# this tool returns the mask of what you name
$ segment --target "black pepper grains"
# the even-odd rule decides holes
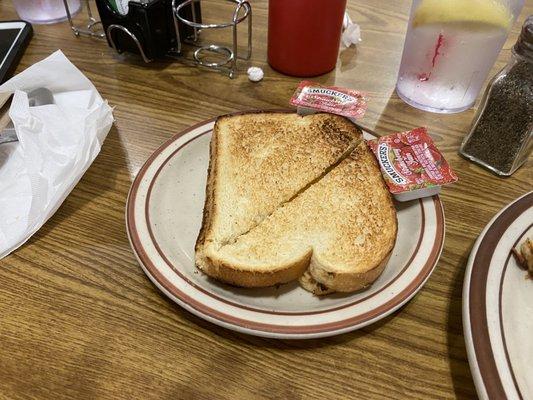
[[[484,166],[501,175],[511,175],[518,167],[524,163],[531,151],[531,139],[533,131],[533,18],[531,15],[524,24],[521,35],[513,50],[513,56],[508,64],[491,82],[476,116],[470,133],[463,142],[460,153],[466,157]]]

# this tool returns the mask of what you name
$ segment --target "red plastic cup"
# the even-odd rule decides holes
[[[272,68],[287,75],[306,77],[321,75],[334,69],[337,61],[343,19],[346,6],[346,0],[269,0],[268,41],[268,61]]]

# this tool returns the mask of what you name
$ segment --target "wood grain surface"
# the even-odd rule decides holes
[[[410,0],[348,0],[351,17],[361,25],[363,41],[358,47],[342,51],[336,70],[315,80],[367,91],[371,99],[363,125],[381,134],[426,125],[461,180],[441,193],[446,213],[446,242],[440,262],[424,288],[405,307],[387,318],[364,329],[328,339],[295,341],[261,339],[222,329],[193,316],[165,298],[145,276],[135,260],[126,235],[124,215],[126,197],[133,178],[149,155],[165,140],[192,124],[224,113],[255,108],[285,107],[299,79],[282,75],[269,68],[266,62],[267,0],[254,1],[253,56],[250,64],[264,68],[266,78],[260,83],[249,82],[244,71],[248,64],[243,62],[237,78],[232,80],[221,74],[172,62],[157,62],[147,66],[134,57],[118,56],[103,41],[74,37],[66,23],[35,27],[35,35],[18,68],[19,72],[60,48],[87,76],[115,109],[116,122],[95,162],[54,216],[22,247],[0,262],[0,399],[389,399],[471,399],[476,397],[466,355],[461,318],[461,292],[466,261],[476,236],[500,208],[532,188],[531,161],[508,179],[499,178],[458,156],[457,151],[472,119],[474,109],[455,115],[429,114],[407,106],[395,95],[394,86],[403,44]],[[533,13],[533,0],[528,0],[491,74],[504,66],[525,16]],[[230,12],[218,1],[210,0],[203,6],[208,18],[221,19]],[[0,18],[6,20],[18,18],[10,0],[1,0]]]

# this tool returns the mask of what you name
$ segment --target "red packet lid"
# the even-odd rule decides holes
[[[358,119],[363,117],[366,111],[367,105],[365,95],[361,92],[349,89],[338,87],[321,85],[310,81],[301,81],[298,87],[290,100],[290,104],[299,107],[311,108],[317,110],[341,115],[350,118]]]
[[[417,128],[413,130],[389,135],[367,142],[378,160],[384,177],[391,193],[395,194],[449,184],[455,182],[458,178],[444,158],[441,152],[437,149],[425,128]]]

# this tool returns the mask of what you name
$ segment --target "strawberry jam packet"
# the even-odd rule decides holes
[[[458,181],[457,177],[441,153],[436,147],[425,128],[417,128],[413,130],[394,134],[368,141],[367,143],[375,155],[379,163],[383,176],[390,191],[398,201],[405,201],[434,195],[439,193],[442,185],[448,184]]]
[[[298,87],[290,100],[290,104],[296,106],[298,114],[308,114],[316,112],[327,112],[344,116],[353,120],[359,119],[363,117],[367,108],[367,103],[364,93],[357,91],[339,87],[321,85],[310,81],[302,81]]]

